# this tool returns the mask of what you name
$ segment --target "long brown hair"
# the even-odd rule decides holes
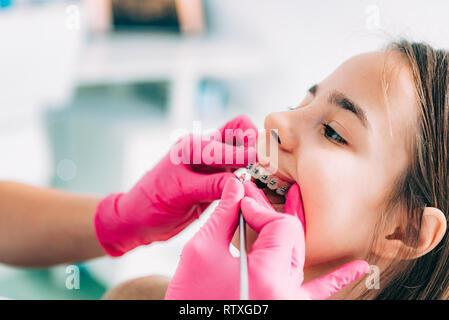
[[[425,43],[412,43],[406,40],[392,42],[385,52],[399,52],[407,62],[413,74],[415,88],[418,98],[418,114],[416,128],[408,139],[409,143],[410,161],[406,170],[396,178],[395,185],[385,204],[384,210],[378,228],[386,225],[391,218],[392,212],[407,213],[402,218],[404,222],[403,238],[409,246],[417,246],[424,207],[429,206],[439,208],[448,220],[449,206],[449,160],[448,156],[449,134],[449,53],[443,50],[437,50]],[[392,299],[396,300],[425,299],[433,300],[438,299],[449,299],[449,232],[446,232],[441,242],[430,252],[416,259],[395,259],[388,268],[380,273],[380,290],[366,290],[359,298],[364,299]],[[372,256],[366,259],[373,265],[376,261]],[[399,208],[403,210],[393,210]]]

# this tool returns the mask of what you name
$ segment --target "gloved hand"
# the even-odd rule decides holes
[[[140,245],[158,241],[167,240],[181,231],[201,214],[208,205],[213,201],[220,198],[226,180],[235,177],[230,171],[236,168],[246,166],[249,160],[256,160],[255,141],[243,141],[244,136],[240,134],[229,144],[225,143],[225,134],[228,130],[237,132],[252,129],[257,136],[257,130],[248,118],[243,115],[232,120],[220,129],[221,140],[208,140],[200,136],[189,135],[179,140],[172,148],[170,152],[127,193],[110,194],[99,203],[95,217],[95,227],[98,240],[106,252],[112,256],[119,256]]]
[[[259,233],[247,257],[248,262],[249,298],[258,300],[273,299],[325,299],[368,271],[369,267],[365,261],[353,261],[328,274],[303,285],[303,271],[305,256],[305,242],[303,224],[298,218],[303,209],[298,185],[294,184],[288,191],[284,214],[279,213],[272,208],[262,191],[251,182],[247,182],[243,185],[237,179],[230,179],[226,184],[223,192],[222,199],[210,218],[195,236],[184,247],[178,267],[166,293],[165,299],[210,299],[214,300],[225,299],[239,299],[239,259],[232,256],[229,251],[229,244],[238,223],[239,207],[249,226]]]

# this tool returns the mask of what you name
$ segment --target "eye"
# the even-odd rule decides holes
[[[323,123],[324,131],[324,135],[327,139],[332,140],[339,144],[345,145],[347,144],[346,140],[341,137],[333,128],[328,125]]]

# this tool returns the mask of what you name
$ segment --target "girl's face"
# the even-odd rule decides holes
[[[358,55],[348,60],[319,84],[312,87],[296,110],[272,113],[265,118],[265,130],[276,129],[280,139],[278,154],[278,168],[283,175],[296,181],[300,187],[304,207],[306,231],[306,255],[305,268],[319,268],[320,263],[324,266],[340,265],[344,262],[365,257],[374,235],[374,227],[380,217],[382,204],[393,185],[393,180],[405,169],[408,159],[406,145],[407,127],[411,126],[415,118],[416,100],[412,76],[403,59],[396,53],[375,52]]]

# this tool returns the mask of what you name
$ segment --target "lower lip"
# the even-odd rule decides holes
[[[288,178],[277,169],[276,169],[275,173],[271,174],[277,177],[284,182],[291,184],[295,183],[295,181],[289,178]],[[263,167],[263,168],[267,168],[269,167],[269,163],[267,164],[263,164],[259,162],[257,164]]]

